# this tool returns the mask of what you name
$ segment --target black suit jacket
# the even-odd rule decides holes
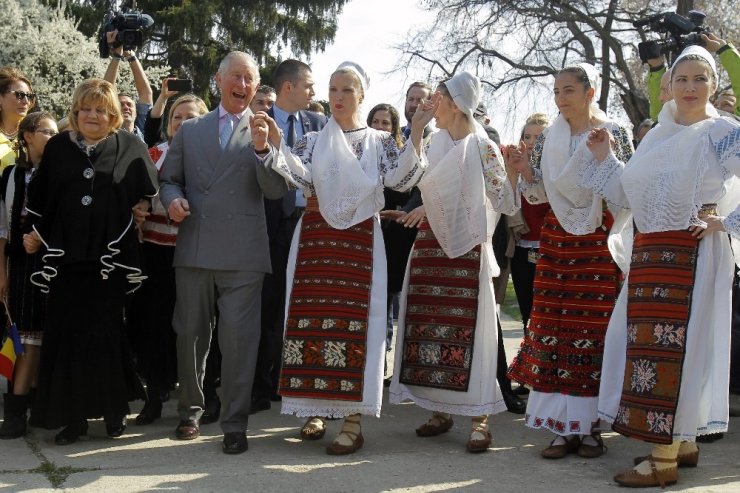
[[[280,227],[280,221],[282,217],[282,198],[274,200],[266,199],[264,201],[268,235],[271,245],[272,245]],[[328,123],[328,118],[324,115],[314,112],[301,110],[299,113],[299,119],[302,126],[304,135],[313,131],[320,131]],[[274,119],[274,112],[271,107],[267,112],[270,117]]]

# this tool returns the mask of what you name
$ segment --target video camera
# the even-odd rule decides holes
[[[642,28],[665,35],[664,39],[657,41],[646,41],[638,45],[639,54],[642,61],[646,63],[648,59],[657,58],[662,54],[667,55],[670,60],[680,53],[687,45],[704,45],[700,35],[710,31],[702,25],[706,16],[702,11],[691,10],[687,18],[674,12],[666,12],[652,15],[633,22],[633,27]]]
[[[110,57],[109,48],[106,36],[108,32],[117,31],[115,39],[111,46],[115,47],[122,46],[124,50],[133,50],[142,46],[143,42],[143,29],[151,26],[155,23],[152,17],[139,11],[129,11],[117,12],[109,11],[104,18],[99,33],[99,51],[101,59]]]

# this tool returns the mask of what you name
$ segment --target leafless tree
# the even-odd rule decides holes
[[[398,46],[402,54],[395,70],[424,69],[429,80],[439,80],[466,69],[477,73],[490,93],[495,91],[499,107],[508,99],[505,109],[509,114],[529,108],[520,108],[524,101],[537,101],[549,96],[551,76],[566,65],[583,61],[591,63],[599,68],[604,82],[598,99],[599,105],[604,110],[623,111],[634,124],[647,117],[648,107],[644,84],[644,70],[637,55],[637,44],[656,35],[637,31],[631,24],[636,20],[655,13],[676,10],[676,2],[665,0],[425,0],[421,5],[436,14],[433,24],[410,32],[405,42]],[[740,26],[737,0],[680,0],[680,11],[685,13],[693,7],[705,9],[708,15],[706,24],[715,28],[719,25],[726,39],[735,40]]]

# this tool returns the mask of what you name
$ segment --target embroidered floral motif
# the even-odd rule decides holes
[[[657,343],[667,346],[674,346],[683,347],[685,342],[686,328],[684,325],[663,324],[657,323],[654,327],[654,335]]]
[[[644,360],[637,360],[634,364],[631,379],[631,390],[642,393],[651,391],[656,386],[656,369],[657,363],[655,362]]]
[[[647,413],[646,419],[649,430],[655,433],[664,434],[669,434],[670,436],[673,426],[673,414],[661,413],[651,411]]]
[[[292,364],[302,364],[303,360],[302,355],[303,345],[303,341],[299,340],[288,340],[284,346],[284,359],[287,363]]]

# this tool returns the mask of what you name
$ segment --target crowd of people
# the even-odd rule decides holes
[[[248,417],[279,402],[282,412],[306,419],[299,433],[305,442],[323,438],[332,420],[343,419],[326,452],[331,455],[352,454],[364,445],[361,415],[380,417],[384,386],[392,404],[412,402],[432,413],[415,431],[419,437],[435,437],[453,428],[453,414],[472,419],[465,448],[472,453],[487,451],[493,439],[488,416],[507,410],[524,415],[525,426],[554,434],[541,456],[555,460],[573,453],[592,459],[607,452],[600,433],[608,425],[623,435],[653,444],[651,452],[614,478],[624,487],[663,486],[678,481],[678,467],[698,464],[697,440],[723,433],[740,402],[740,320],[732,243],[740,241],[740,111],[740,56],[735,48],[712,34],[704,34],[705,47],[689,46],[666,71],[662,60],[648,60],[651,118],[631,132],[597,108],[601,79],[595,67],[585,63],[564,67],[554,76],[553,95],[559,115],[532,114],[521,130],[519,142],[502,145],[481,101],[481,80],[465,70],[435,85],[415,81],[405,92],[404,117],[389,103],[376,104],[362,117],[370,80],[359,63],[342,62],[328,80],[328,107],[314,102],[315,83],[309,64],[287,59],[276,67],[271,86],[261,85],[258,65],[248,53],[233,51],[222,59],[213,79],[221,97],[213,111],[194,94],[180,94],[163,81],[156,100],[137,56],[116,46],[104,79],[88,79],[75,88],[69,114],[61,120],[39,110],[30,79],[13,67],[0,67],[0,294],[24,344],[5,395],[0,439],[19,438],[32,426],[56,429],[55,444],[69,445],[88,433],[88,420],[103,418],[109,438],[125,434],[133,400],[145,402],[134,422],[141,427],[158,420],[171,391],[177,388],[177,440],[198,439],[201,425],[220,421],[225,454],[246,452]],[[510,274],[523,320],[524,338],[512,364],[507,368],[498,309]],[[137,96],[115,90],[120,63],[131,65]],[[715,52],[729,72],[732,87],[719,89]],[[389,375],[387,355],[395,339],[394,371]]]

